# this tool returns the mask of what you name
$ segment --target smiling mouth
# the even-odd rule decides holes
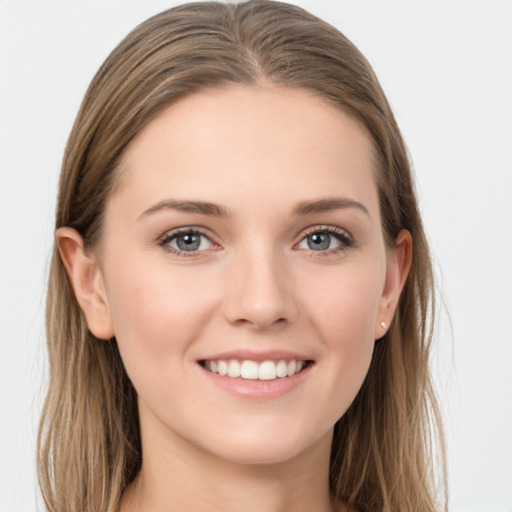
[[[282,360],[276,361],[268,360],[260,362],[249,360],[241,361],[232,359],[230,360],[203,360],[198,363],[209,372],[223,376],[233,378],[239,378],[249,380],[257,380],[270,381],[294,376],[302,371],[313,363],[313,361],[307,360]]]

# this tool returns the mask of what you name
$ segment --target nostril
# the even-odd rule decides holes
[[[281,317],[274,320],[272,319],[255,319],[247,321],[254,327],[259,330],[263,330],[271,328],[275,328],[284,327],[288,322],[287,318]]]
[[[232,324],[241,326],[245,325],[260,330],[278,326],[283,326],[294,321],[297,316],[298,309],[292,292],[290,288],[290,280],[285,278],[285,271],[278,275],[274,264],[264,265],[258,258],[258,264],[256,270],[239,274],[239,279],[233,280],[225,296],[223,306],[225,318]],[[248,266],[248,262],[244,260],[244,269]]]

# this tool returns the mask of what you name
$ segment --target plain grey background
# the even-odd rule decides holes
[[[512,157],[512,0],[457,0],[296,0],[292,1],[330,22],[351,38],[372,63],[393,106],[416,168],[419,198],[437,264],[439,281],[451,318],[441,311],[434,365],[446,423],[452,512],[512,512]],[[91,0],[82,3],[65,0],[0,0],[0,489],[0,512],[26,512],[36,510],[38,500],[34,460],[37,424],[46,372],[43,313],[45,282],[51,244],[57,178],[65,142],[86,87],[102,61],[125,34],[145,18],[178,3],[164,0]]]

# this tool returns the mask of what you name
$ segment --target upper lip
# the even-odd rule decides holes
[[[291,360],[300,361],[309,361],[313,359],[306,355],[295,352],[283,350],[256,351],[252,350],[232,350],[234,351],[229,351],[217,353],[204,357],[200,358],[199,361],[231,360],[237,360],[241,361],[248,360],[259,362],[268,361]]]

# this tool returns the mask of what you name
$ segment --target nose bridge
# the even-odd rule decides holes
[[[236,255],[233,259],[230,280],[229,292],[226,298],[225,310],[228,320],[232,323],[241,323],[248,324],[258,329],[265,329],[276,323],[292,322],[296,319],[297,310],[287,269],[286,259],[272,247],[251,244],[250,248]]]

